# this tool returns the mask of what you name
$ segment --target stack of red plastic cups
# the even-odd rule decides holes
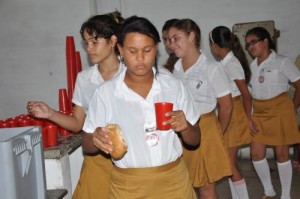
[[[14,117],[8,118],[5,120],[0,120],[0,128],[14,128],[18,127],[35,126],[40,126],[42,133],[43,146],[44,148],[56,146],[58,143],[58,139],[57,141],[58,135],[58,126],[53,123],[47,120],[36,118],[28,114],[21,114],[21,115]]]
[[[76,53],[75,48],[74,37],[72,36],[67,36],[66,39],[66,59],[67,75],[68,93],[69,101],[71,108],[72,106],[72,102],[71,100],[73,96],[73,92],[75,87],[75,83],[77,74],[76,63]]]
[[[76,69],[76,74],[77,74],[82,71],[82,65],[81,61],[80,52],[78,51],[77,50],[75,55],[76,55],[75,59]]]
[[[59,111],[63,114],[68,115],[72,114],[71,110],[73,109],[70,106],[69,100],[68,98],[66,89],[59,89]],[[60,135],[65,136],[69,135],[71,133],[67,130],[62,128],[59,128]]]

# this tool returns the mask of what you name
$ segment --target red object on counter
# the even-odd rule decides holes
[[[75,56],[76,70],[76,78],[78,74],[78,73],[82,71],[82,65],[81,61],[80,52],[78,51],[77,50]]]
[[[18,119],[17,123],[18,125],[18,127],[22,127],[29,126],[31,125],[30,121],[24,118],[25,119]]]
[[[69,99],[67,95],[67,90],[65,89],[59,89],[59,111],[62,112],[70,112],[71,110],[70,103]]]
[[[72,36],[67,36],[66,39],[66,56],[67,74],[68,92],[70,107],[72,107],[72,102],[73,92],[75,87],[76,75],[77,75],[76,70],[77,72],[76,65],[76,55],[74,37]]]
[[[53,125],[49,125],[51,126],[47,126],[43,127],[43,132],[45,129],[45,132],[46,136],[45,136],[47,140],[47,147],[56,146],[58,142],[57,143],[58,133],[58,127]]]
[[[48,146],[48,140],[47,135],[48,137],[47,132],[47,128],[46,127],[42,127],[42,134],[43,148],[49,147]]]
[[[59,130],[61,136],[66,136],[70,135],[70,132],[68,130],[61,128]]]
[[[0,128],[9,128],[9,125],[7,121],[1,120],[0,123]]]

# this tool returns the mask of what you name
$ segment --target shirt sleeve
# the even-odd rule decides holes
[[[78,75],[76,79],[75,86],[73,94],[72,102],[77,105],[82,107],[82,101],[81,94],[82,90],[81,92],[80,81],[80,75]]]
[[[226,75],[224,71],[220,65],[216,65],[218,66],[214,67],[212,72],[209,78],[210,83],[212,87],[216,98],[222,97],[226,95],[230,94],[229,83],[229,82]],[[209,66],[207,67],[211,67],[213,66]]]
[[[300,72],[296,65],[289,59],[287,58],[286,57],[283,61],[283,62],[281,66],[282,70],[284,75],[286,75],[290,82],[294,82],[300,79]]]
[[[236,80],[244,80],[245,78],[244,71],[240,63],[232,62],[228,67],[227,69],[229,70],[231,80],[233,81]]]
[[[101,127],[105,126],[105,115],[106,115],[104,103],[101,97],[100,93],[101,93],[100,89],[97,89],[94,94],[89,105],[89,107],[86,118],[84,123],[83,130],[88,133],[93,133],[97,127]]]
[[[182,94],[181,95],[179,100],[180,108],[185,114],[187,121],[188,121],[193,125],[199,120],[201,111],[200,109],[195,102],[190,92],[185,88],[181,82],[180,83],[180,89]]]

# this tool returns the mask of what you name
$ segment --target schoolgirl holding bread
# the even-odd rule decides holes
[[[161,198],[195,199],[196,196],[189,178],[188,171],[182,158],[182,147],[178,135],[178,131],[184,141],[191,145],[199,145],[200,131],[197,125],[193,126],[197,121],[200,115],[199,111],[195,107],[192,97],[179,80],[175,79],[171,74],[161,73],[157,70],[156,59],[160,37],[158,32],[152,23],[147,18],[133,16],[125,20],[118,36],[118,47],[126,65],[126,69],[117,77],[103,84],[97,89],[89,107],[89,111],[83,129],[86,132],[83,137],[85,151],[94,152],[101,150],[109,154],[114,151],[115,147],[109,138],[110,130],[105,127],[109,124],[115,124],[119,125],[128,148],[127,153],[121,158],[112,160],[115,164],[111,177],[110,199]],[[173,111],[166,113],[173,118],[166,122],[171,124],[171,129],[163,131],[156,129],[155,102],[173,102]]]
[[[237,165],[238,160],[237,155],[240,146],[250,144],[252,137],[250,132],[250,128],[255,130],[255,125],[251,119],[252,99],[247,85],[250,79],[251,74],[247,59],[238,39],[230,30],[230,29],[224,26],[218,26],[209,33],[209,37],[210,47],[213,54],[220,62],[228,78],[233,100],[233,111],[229,125],[224,134],[225,140],[228,147],[233,175],[228,178],[229,183],[233,199],[248,199],[249,197],[245,180]]]
[[[269,166],[266,157],[266,147],[271,146],[274,148],[275,156],[277,163],[279,176],[281,184],[281,199],[290,199],[290,192],[292,180],[292,167],[289,155],[289,145],[299,143],[300,137],[296,115],[297,109],[300,103],[300,73],[294,63],[289,59],[276,53],[274,45],[269,33],[264,27],[256,27],[246,32],[245,37],[246,48],[250,55],[255,58],[251,64],[252,76],[250,82],[252,98],[253,98],[253,110],[252,119],[257,124],[258,130],[253,138],[251,145],[251,155],[253,164],[264,189],[264,194],[261,199],[273,198],[276,194],[272,184]],[[295,93],[292,100],[288,94],[289,82],[293,84],[295,88]]]
[[[200,148],[190,150],[186,146],[183,156],[187,164],[192,182],[198,193],[201,199],[217,199],[216,182],[224,177],[232,174],[231,169],[228,151],[224,141],[223,134],[226,130],[231,117],[232,107],[232,100],[227,78],[219,63],[208,59],[204,53],[200,49],[200,40],[201,36],[200,29],[196,23],[190,19],[182,19],[173,23],[169,30],[169,35],[170,47],[172,51],[179,59],[174,66],[173,75],[182,81],[184,85],[192,94],[199,110],[201,110],[201,116],[199,124],[201,135]],[[218,105],[218,117],[215,113]]]

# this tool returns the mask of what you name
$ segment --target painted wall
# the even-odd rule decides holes
[[[76,49],[81,51],[83,65],[88,65],[86,59],[85,52],[81,46],[81,38],[79,32],[80,26],[90,15],[89,1],[75,0],[53,0],[49,1],[43,0],[0,0],[0,101],[0,119],[3,119],[21,114],[26,112],[26,104],[28,100],[39,100],[44,101],[54,108],[58,108],[58,88],[67,88],[66,71],[65,39],[67,35],[73,35],[75,38]]]
[[[231,27],[237,23],[259,21],[274,20],[276,28],[282,33],[278,40],[278,52],[287,56],[294,60],[300,52],[300,38],[298,33],[300,29],[300,0],[294,0],[218,0],[187,0],[183,1],[177,0],[94,0],[87,1],[75,0],[53,0],[49,1],[41,0],[37,1],[31,0],[0,0],[0,120],[26,112],[26,102],[31,99],[45,101],[54,108],[58,108],[58,88],[67,88],[66,75],[65,50],[65,35],[75,35],[76,49],[80,50],[84,68],[88,66],[85,53],[80,44],[81,40],[78,32],[83,21],[87,19],[91,13],[106,13],[118,9],[126,17],[136,15],[147,17],[155,24],[159,31],[166,20],[173,18],[191,18],[198,23],[202,31],[202,48],[205,53],[212,58],[208,45],[208,32],[217,25],[224,25]],[[161,44],[159,63],[163,63],[166,58],[166,54]],[[89,4],[94,5],[90,8]]]

